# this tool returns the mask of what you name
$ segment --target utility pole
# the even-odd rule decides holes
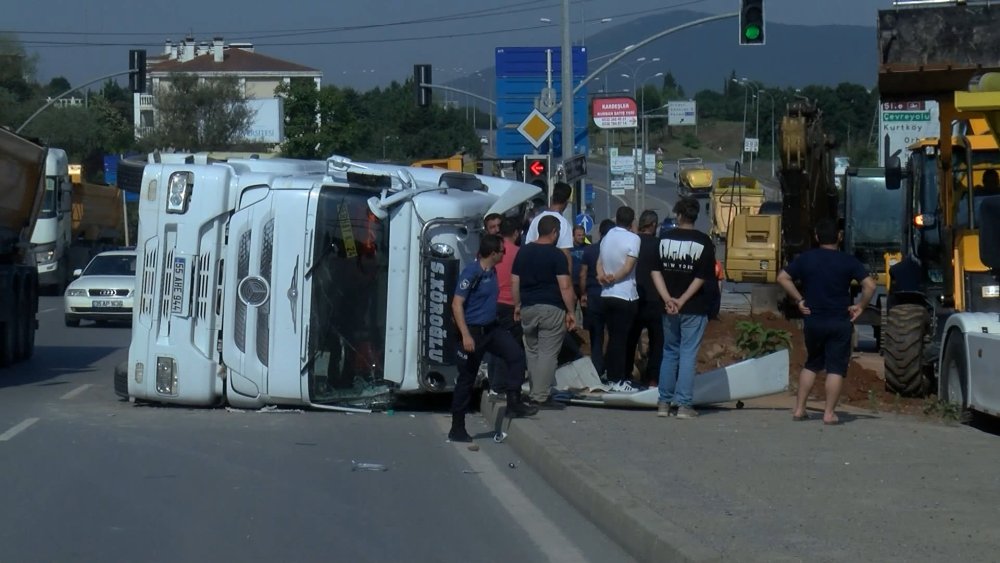
[[[570,31],[570,0],[562,0],[562,34],[561,57],[561,86],[562,136],[562,159],[564,163],[568,162],[574,155],[573,90],[572,78],[573,56]],[[578,199],[579,194],[574,194],[574,200]],[[573,221],[573,216],[569,217],[571,225]]]

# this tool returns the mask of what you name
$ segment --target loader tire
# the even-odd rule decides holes
[[[923,368],[924,344],[925,333],[929,324],[928,312],[924,306],[917,304],[901,304],[889,309],[886,315],[886,322],[882,330],[886,387],[890,392],[909,397],[925,395],[930,388],[930,382],[926,372]]]

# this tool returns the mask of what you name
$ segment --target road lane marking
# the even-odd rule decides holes
[[[493,463],[490,457],[469,451],[464,443],[455,443],[456,450],[483,484],[507,511],[545,555],[548,561],[553,562],[577,563],[589,560],[549,517],[545,515],[503,472],[503,469]],[[446,417],[435,417],[435,422],[443,434],[447,433],[451,421]]]
[[[87,389],[93,385],[90,384],[84,384],[64,394],[61,398],[61,400],[66,400],[71,399],[75,397],[80,394]]]
[[[28,418],[0,435],[0,442],[8,441],[35,423],[38,422],[39,418]]]
[[[57,308],[51,308],[47,309],[39,311],[39,313],[45,313],[54,312],[58,310]]]

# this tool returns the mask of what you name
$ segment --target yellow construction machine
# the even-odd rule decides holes
[[[968,1],[949,4],[899,6],[878,12],[879,90],[884,102],[936,101],[939,107],[940,136],[910,145],[906,167],[901,167],[898,155],[891,155],[886,164],[887,186],[903,190],[906,206],[903,261],[893,268],[883,330],[883,350],[887,388],[904,395],[922,395],[932,390],[943,342],[949,339],[945,329],[953,313],[1000,313],[1000,285],[995,274],[983,262],[979,252],[980,219],[978,211],[982,197],[1000,190],[996,180],[1000,166],[1000,153],[994,134],[1000,126],[1000,77],[987,73],[1000,71],[1000,51],[980,47],[1000,43],[1000,12],[986,3]],[[965,385],[966,397],[970,380],[955,376],[951,385]],[[939,393],[949,385],[938,376]]]

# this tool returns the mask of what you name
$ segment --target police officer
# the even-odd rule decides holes
[[[506,392],[508,416],[530,416],[537,413],[537,409],[523,403],[521,399],[521,389],[526,368],[525,355],[509,331],[502,329],[497,320],[497,302],[499,288],[494,267],[504,259],[503,239],[499,236],[486,234],[481,238],[477,261],[471,263],[460,274],[452,305],[452,311],[461,341],[457,351],[458,363],[458,374],[452,402],[452,425],[448,435],[449,440],[459,442],[472,441],[465,427],[465,416],[468,410],[474,384],[483,355],[487,352],[504,360],[507,366],[506,381],[500,383]]]

